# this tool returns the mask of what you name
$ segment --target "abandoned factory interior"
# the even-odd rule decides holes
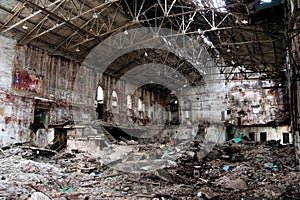
[[[68,200],[72,199],[95,200],[108,199],[148,200],[265,199],[299,199],[300,191],[300,0],[0,0],[0,200]]]

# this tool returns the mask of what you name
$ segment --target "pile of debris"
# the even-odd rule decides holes
[[[193,185],[193,195],[205,199],[298,199],[300,195],[299,166],[296,159],[294,146],[284,146],[280,145],[279,141],[270,141],[265,144],[254,142],[242,141],[238,143],[232,143],[231,141],[224,145],[220,145],[216,146],[202,159],[202,148],[203,144],[195,141],[187,153],[177,161],[178,165],[175,169],[169,169],[172,173],[180,175],[179,182],[177,179],[177,184]]]
[[[104,163],[102,157],[96,157],[88,153],[77,150],[70,152],[55,152],[50,150],[20,146],[13,146],[1,151],[0,161],[1,165],[0,174],[0,199],[26,199],[30,200],[65,199],[169,199],[193,199],[197,200],[204,199],[298,199],[300,195],[299,168],[296,161],[294,146],[282,146],[276,142],[271,142],[264,144],[249,142],[243,140],[238,143],[229,143],[222,145],[207,144],[194,140],[175,147],[170,147],[154,144],[135,145],[134,151],[130,151],[119,167],[114,167],[113,163]],[[129,172],[123,169],[129,161],[133,166],[135,162],[142,165],[143,170],[134,169]],[[117,145],[109,148],[115,148],[116,152],[123,149]],[[149,157],[154,157],[154,161],[146,162]],[[159,163],[160,167],[152,166]]]

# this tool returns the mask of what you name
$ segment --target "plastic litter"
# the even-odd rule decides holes
[[[224,171],[228,171],[230,167],[231,166],[224,166],[223,169]]]
[[[72,188],[62,188],[58,190],[61,192],[73,192],[75,190]]]
[[[234,143],[239,143],[241,140],[241,138],[233,138],[232,141],[236,142]]]
[[[163,159],[167,157],[167,156],[170,152],[170,150],[166,150],[162,156],[161,158]]]

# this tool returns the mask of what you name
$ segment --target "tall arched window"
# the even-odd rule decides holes
[[[98,86],[97,91],[97,102],[102,103],[103,103],[104,99],[104,97],[103,90],[101,86]]]
[[[138,103],[138,111],[143,111],[143,102],[141,98],[139,98]]]
[[[113,90],[112,93],[112,105],[113,107],[117,107],[118,105],[118,99],[117,94],[115,90]]]
[[[183,104],[183,108],[182,108],[185,120],[191,120],[191,101],[188,99],[184,99]]]
[[[128,109],[132,109],[132,99],[131,95],[127,95],[127,107]]]
[[[104,95],[103,90],[101,86],[98,86],[97,89],[97,94],[96,98],[97,102],[97,109],[96,107],[97,117],[99,119],[103,119],[104,102]]]

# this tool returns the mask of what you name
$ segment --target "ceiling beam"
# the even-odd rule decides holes
[[[17,10],[12,14],[14,15],[11,15],[9,19],[4,23],[0,29],[0,33],[4,28],[5,27],[10,23],[13,18],[14,18],[24,9],[26,4],[24,2],[22,5],[18,6]],[[4,9],[4,8],[1,7],[1,9],[5,10]]]
[[[42,8],[38,6],[38,11],[37,11],[26,17],[20,21],[7,28],[2,31],[2,33],[4,33],[8,31],[25,22],[29,19],[41,13],[42,13],[43,10],[47,10],[45,9],[51,7],[57,3],[64,0],[58,0],[50,4],[44,8]],[[27,0],[17,0],[19,1],[26,4],[30,6],[36,4],[34,4],[31,2]]]
[[[37,29],[37,27],[41,26],[48,18],[50,16],[49,14],[45,16],[43,16],[45,17],[41,19],[39,23],[30,30],[20,41],[21,45],[33,32],[33,31]],[[62,0],[53,10],[50,11],[53,12],[59,8],[66,0]]]
[[[35,15],[41,13],[61,22],[62,23],[58,24],[55,25],[51,28],[37,35],[29,40],[28,42],[45,34],[63,25],[69,26],[68,27],[72,30],[80,32],[85,35],[89,35],[89,36],[94,38],[98,40],[100,40],[100,38],[94,34],[81,28],[74,24],[69,21],[71,21],[76,19],[91,12],[94,12],[95,10],[100,8],[104,6],[112,3],[117,1],[119,0],[111,0],[108,2],[106,2],[84,12],[74,17],[69,20],[66,20],[59,16],[46,9],[41,7],[38,5],[31,2],[27,0],[17,0],[23,3],[26,3],[31,7],[38,10],[38,11],[34,13]],[[49,5],[53,5],[55,3],[62,1],[63,0],[57,0],[57,1]],[[27,21],[23,19],[22,21]]]

